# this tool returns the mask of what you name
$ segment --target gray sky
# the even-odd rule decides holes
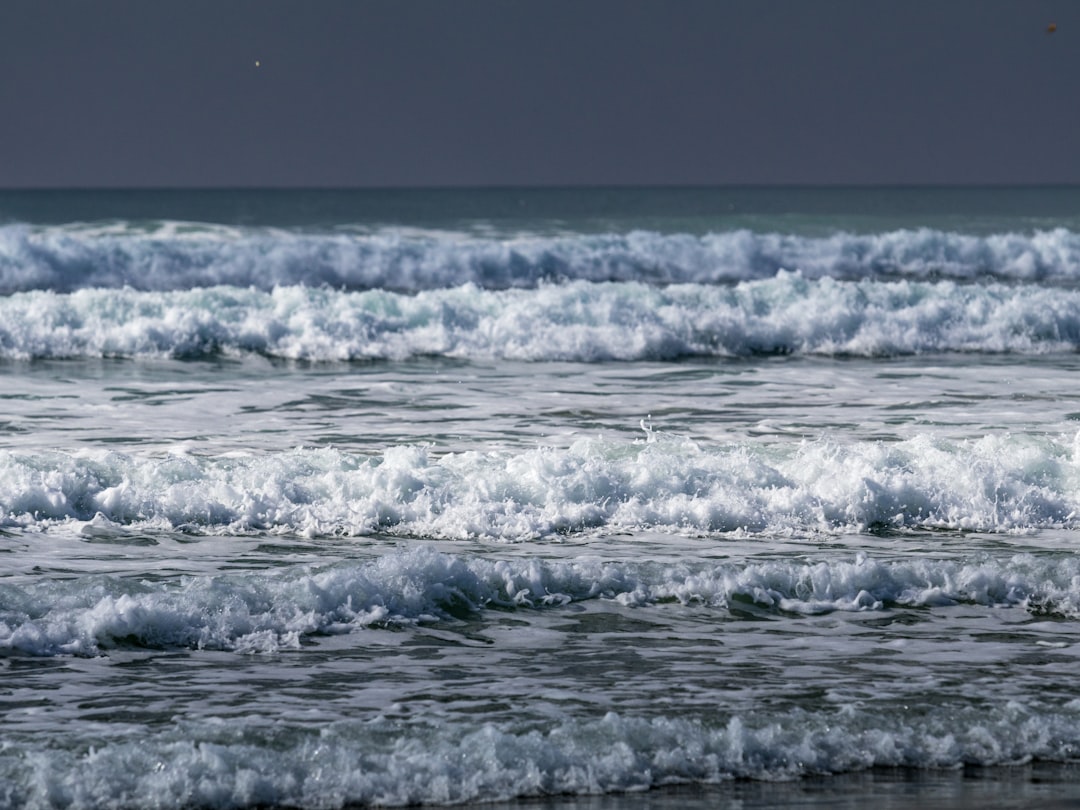
[[[1080,183],[1080,1],[1066,0],[315,0],[6,0],[0,7],[0,186],[311,186],[815,183]]]

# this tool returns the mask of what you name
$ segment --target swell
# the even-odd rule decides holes
[[[105,225],[36,226],[17,224],[0,226],[0,294],[44,289],[62,292],[98,288],[167,291],[226,285],[263,289],[300,284],[351,290],[384,289],[411,292],[473,284],[486,289],[531,288],[548,281],[636,281],[661,285],[683,283],[716,284],[771,277],[782,269],[801,272],[808,278],[828,277],[851,280],[878,278],[985,280],[1074,283],[1080,280],[1080,235],[1065,229],[977,236],[929,229],[897,230],[874,234],[839,233],[817,237],[735,230],[701,235],[639,232],[596,234],[485,236],[473,233],[396,228],[324,231],[230,227],[178,222],[142,223],[119,222]]]

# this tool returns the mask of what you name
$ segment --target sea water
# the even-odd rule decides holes
[[[4,192],[0,207],[0,807],[215,807],[443,804],[560,796],[570,805],[667,786],[788,785],[787,793],[708,794],[755,806],[783,806],[825,774],[856,797],[891,795],[879,775],[897,767],[910,785],[974,767],[1017,789],[1004,775],[1080,757],[1080,386],[1080,190],[1052,189],[737,189],[282,192]]]

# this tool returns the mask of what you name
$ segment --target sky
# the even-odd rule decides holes
[[[0,187],[367,187],[400,186],[1080,183],[1080,3],[1075,0],[347,0],[5,0],[0,7]]]

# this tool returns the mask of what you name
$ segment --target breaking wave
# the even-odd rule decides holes
[[[519,541],[590,531],[653,528],[675,532],[846,533],[876,529],[939,529],[1009,532],[1080,525],[1080,468],[1074,441],[993,434],[977,441],[951,442],[922,436],[901,442],[837,444],[826,440],[770,447],[737,444],[707,447],[668,436],[649,443],[581,439],[568,448],[438,454],[428,446],[395,446],[374,457],[325,448],[252,456],[143,458],[116,452],[38,453],[0,452],[0,525],[43,528],[72,521],[91,521],[202,533],[277,532],[315,536],[390,533],[411,537]]]
[[[665,601],[705,605],[722,611],[750,604],[781,613],[804,614],[966,604],[1024,608],[1042,615],[1080,617],[1080,564],[1074,559],[1049,559],[1020,554],[1001,559],[985,558],[964,562],[923,558],[902,562],[875,561],[860,555],[852,562],[663,565],[658,563],[620,563],[583,559],[567,562],[532,560],[493,561],[455,556],[420,548],[387,555],[371,562],[339,564],[322,570],[299,567],[266,573],[187,577],[180,582],[151,582],[104,576],[38,582],[27,586],[0,583],[0,648],[34,656],[97,655],[117,646],[213,649],[260,653],[299,648],[306,637],[451,618],[491,609],[544,609],[590,599],[607,599],[638,608]]]
[[[228,287],[171,292],[140,292],[133,290],[81,290],[70,294],[36,291],[0,298],[0,357],[11,359],[156,356],[189,357],[250,353],[301,360],[332,361],[438,356],[471,359],[565,360],[586,362],[789,353],[877,357],[931,352],[1036,353],[1076,350],[1080,345],[1080,290],[927,282],[847,282],[783,272],[772,278],[729,286],[677,285],[661,288],[635,282],[547,284],[532,290],[489,291],[470,285],[409,295],[384,291],[348,292],[292,286],[266,291]]]
[[[879,278],[1028,281],[1074,283],[1080,280],[1080,235],[1066,229],[976,236],[925,229],[812,237],[737,230],[700,236],[643,231],[589,235],[492,237],[469,233],[386,228],[369,231],[314,232],[266,228],[245,228],[176,222],[146,224],[118,222],[104,225],[35,226],[23,224],[0,225],[0,294],[43,289],[66,292],[90,288],[129,288],[146,291],[167,291],[226,285],[264,289],[301,284],[352,290],[385,289],[408,292],[473,284],[486,289],[529,288],[551,281],[637,281],[660,285],[684,283],[714,284],[772,277],[780,270],[800,271],[808,278],[830,277],[851,280]]]
[[[37,745],[0,747],[0,803],[7,807],[225,808],[283,806],[305,808],[447,804],[552,795],[584,795],[685,783],[720,783],[739,778],[776,780],[881,767],[954,768],[963,765],[1009,764],[1034,759],[1069,761],[1080,749],[1080,708],[1074,703],[1057,709],[1014,702],[999,706],[970,706],[928,716],[922,713],[858,709],[811,712],[757,712],[751,717],[718,715],[700,720],[627,718],[613,713],[593,719],[563,720],[544,730],[505,729],[493,724],[405,724],[389,717],[367,722],[340,720],[319,729],[279,729],[269,741],[218,718],[184,723],[185,740],[174,732],[148,729],[137,740],[115,739],[71,750]]]

